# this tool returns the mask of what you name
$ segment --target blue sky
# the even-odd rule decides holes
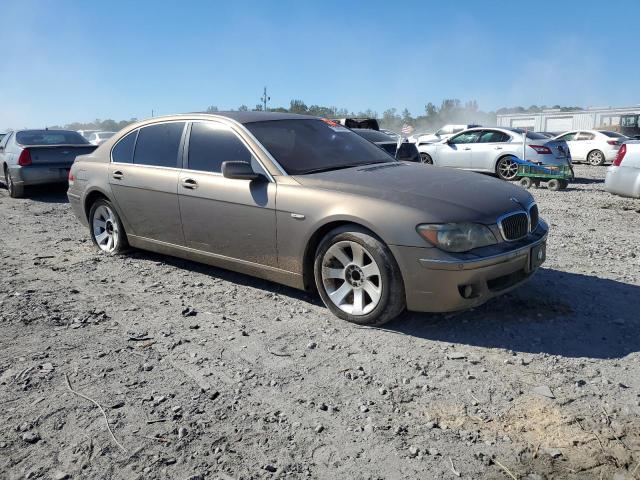
[[[523,2],[501,1],[273,1],[269,2],[227,1],[112,1],[94,2],[39,0],[1,0],[0,129],[30,127],[106,118],[121,119],[149,117],[152,109],[161,114],[202,110],[211,104],[223,109],[258,103],[264,84],[269,88],[272,105],[288,105],[291,98],[302,98],[306,103],[337,106],[356,111],[370,108],[380,113],[389,107],[408,108],[414,115],[422,112],[427,101],[439,104],[443,98],[476,99],[484,110],[516,105],[627,105],[640,103],[640,55],[637,45],[640,1],[533,1]]]

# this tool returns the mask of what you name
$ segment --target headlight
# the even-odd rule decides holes
[[[417,226],[417,232],[426,240],[433,245],[443,250],[451,252],[463,252],[477,248],[498,243],[490,229],[484,225],[472,223],[452,223],[450,224],[423,224]]]

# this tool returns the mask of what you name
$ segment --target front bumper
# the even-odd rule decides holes
[[[9,167],[14,184],[26,186],[47,184],[64,183],[68,181],[68,174],[71,164],[61,164],[59,165],[41,165],[15,166]]]
[[[408,310],[412,311],[431,312],[447,312],[463,310],[478,306],[492,298],[507,292],[520,285],[532,276],[545,259],[548,227],[541,221],[541,226],[524,240],[509,245],[509,251],[495,252],[480,256],[462,255],[467,258],[457,258],[453,255],[433,259],[433,248],[428,248],[393,246],[390,247],[398,263],[403,276]]]

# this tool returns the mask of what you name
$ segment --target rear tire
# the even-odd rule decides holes
[[[605,161],[605,157],[603,153],[599,150],[592,150],[587,156],[587,161],[590,165],[595,166],[600,166],[604,165]]]
[[[103,252],[107,254],[114,255],[120,254],[126,251],[128,247],[128,243],[124,227],[114,207],[108,200],[102,198],[97,200],[92,204],[89,215],[89,223],[91,238],[95,245]]]
[[[20,198],[24,196],[24,185],[16,185],[13,181],[12,177],[7,167],[5,167],[4,173],[5,181],[5,185],[11,198]]]
[[[433,160],[431,156],[429,154],[421,152],[420,155],[420,161],[422,162],[420,163],[433,165]]]
[[[496,173],[498,176],[500,178],[507,181],[512,181],[517,179],[518,165],[513,156],[507,156],[500,158],[496,165]]]
[[[314,274],[316,286],[324,303],[334,315],[344,320],[361,325],[379,326],[395,318],[403,312],[406,307],[405,291],[401,273],[393,256],[388,247],[366,230],[354,225],[347,225],[336,229],[328,233],[317,248],[314,263]]]

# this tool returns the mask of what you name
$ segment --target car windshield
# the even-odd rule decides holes
[[[85,138],[75,131],[53,130],[29,130],[16,133],[16,142],[21,145],[29,146],[40,145],[85,145],[90,143]]]
[[[396,161],[384,151],[347,128],[329,120],[313,119],[276,120],[246,123],[245,126],[270,153],[289,175],[298,175],[378,163]]]
[[[625,135],[620,134],[620,133],[609,131],[600,131],[600,133],[601,133],[608,137],[615,138],[625,138]]]
[[[366,139],[372,142],[388,142],[395,141],[391,137],[384,133],[379,131],[374,130],[362,129],[354,129],[353,131],[357,134]]]

